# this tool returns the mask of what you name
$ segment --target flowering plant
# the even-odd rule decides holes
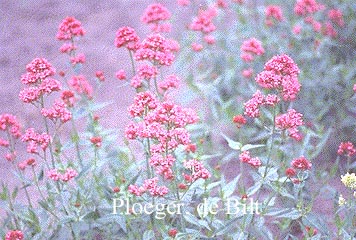
[[[123,114],[130,118],[123,129],[107,129],[101,122],[100,112],[111,107],[113,103],[98,103],[98,96],[108,82],[108,74],[97,70],[92,80],[83,73],[88,59],[79,46],[88,32],[76,17],[67,17],[60,23],[56,37],[62,44],[58,51],[67,59],[67,68],[58,72],[52,63],[43,57],[35,57],[25,68],[26,72],[18,78],[25,87],[17,95],[26,108],[34,108],[41,123],[24,127],[19,118],[11,113],[0,113],[0,145],[8,166],[16,178],[16,185],[3,180],[0,197],[3,214],[0,233],[6,240],[21,239],[332,239],[352,239],[356,237],[356,169],[354,140],[347,131],[354,126],[353,108],[347,105],[354,100],[351,95],[355,72],[348,66],[355,61],[354,54],[343,51],[348,47],[356,45],[351,35],[353,12],[349,10],[354,5],[349,1],[343,1],[339,8],[333,3],[310,0],[298,0],[293,3],[254,5],[255,1],[201,1],[180,0],[166,5],[157,3],[147,6],[139,20],[148,26],[150,33],[141,35],[133,26],[121,26],[112,36],[112,49],[125,55],[129,65],[116,70],[116,85],[135,95]],[[168,8],[172,6],[192,10],[197,14],[185,23],[187,27],[175,41],[168,36],[175,26],[173,15]],[[338,133],[343,140],[332,147]]]

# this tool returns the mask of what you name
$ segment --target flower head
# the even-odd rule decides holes
[[[81,24],[82,23],[73,17],[66,17],[62,22],[59,27],[58,31],[57,36],[56,36],[58,40],[70,40],[74,37],[78,36],[82,36],[85,34],[85,30],[82,28]]]
[[[349,157],[354,155],[356,154],[356,150],[354,146],[351,142],[347,141],[349,142],[341,142],[339,146],[338,151],[337,150],[338,155],[344,155],[349,156]]]
[[[353,190],[354,189],[356,189],[356,177],[355,173],[346,173],[345,175],[341,176],[341,182],[347,187]]]
[[[117,30],[115,40],[115,46],[119,48],[121,47],[125,47],[130,50],[136,50],[138,47],[139,38],[134,29],[130,27],[126,26],[127,27],[122,27]]]
[[[5,240],[23,240],[24,238],[24,233],[23,235],[22,231],[18,230],[10,230],[12,231],[8,231],[5,237]]]
[[[306,170],[310,170],[312,166],[311,162],[310,162],[303,156],[298,158],[297,158],[293,160],[291,164],[295,169],[304,170],[304,171]]]

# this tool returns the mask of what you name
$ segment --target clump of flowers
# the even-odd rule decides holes
[[[266,89],[275,89],[279,91],[284,101],[291,101],[295,100],[301,86],[298,80],[299,68],[289,56],[284,54],[275,56],[266,63],[263,71],[256,76],[256,82],[262,87]]]
[[[289,109],[287,113],[277,116],[275,120],[276,127],[280,129],[281,130],[287,130],[289,136],[297,140],[301,140],[301,136],[299,132],[298,127],[303,125],[304,123],[303,124],[302,114],[293,109]]]
[[[172,45],[170,45],[171,42],[169,41],[161,35],[159,34],[151,34],[142,41],[139,48],[135,53],[134,58],[138,61],[147,60],[151,61],[155,65],[162,65],[169,66],[172,64],[175,57],[172,50]]]
[[[1,114],[0,117],[0,130],[5,132],[8,131],[13,137],[18,138],[21,136],[20,127],[20,125],[16,117],[17,116],[15,116],[11,114]],[[2,145],[6,145],[8,144],[4,144]],[[2,142],[4,142],[3,140]]]
[[[151,25],[151,30],[157,33],[158,32],[170,32],[171,28],[171,26],[169,23],[165,23],[165,21],[169,20],[171,16],[171,14],[166,7],[165,7],[161,4],[157,3],[149,5],[145,10],[144,13],[141,18],[141,20],[143,23]]]
[[[254,56],[259,56],[263,55],[265,51],[263,47],[261,42],[255,38],[250,38],[252,39],[245,40],[241,46],[241,58],[246,62],[251,62],[254,60]]]
[[[67,122],[68,121],[72,118],[72,114],[66,107],[64,102],[60,100],[56,100],[52,107],[53,108],[45,109],[47,108],[42,108],[41,113],[43,116],[54,121],[55,121],[58,119],[63,123]]]
[[[41,99],[44,94],[50,94],[53,92],[61,90],[61,84],[56,80],[50,77],[55,74],[55,70],[49,62],[44,58],[34,58],[26,67],[27,73],[23,74],[21,78],[22,83],[28,86],[28,87],[19,92],[19,99],[26,103],[32,103],[37,102]]]
[[[294,11],[297,15],[304,16],[310,15],[315,13],[325,8],[324,7],[324,6],[316,1],[314,0],[297,0],[296,5],[295,3]]]
[[[87,98],[91,99],[92,97],[93,92],[93,88],[85,77],[86,76],[80,75],[76,76],[73,76],[68,82],[68,84],[77,94],[86,96]]]
[[[252,166],[253,167],[259,167],[263,164],[262,163],[260,159],[256,157],[252,158],[249,151],[243,151],[239,156],[240,161],[244,163],[246,163]]]
[[[5,237],[5,240],[22,240],[24,239],[24,235],[22,231],[18,230],[10,230],[12,231],[8,231]]]
[[[343,14],[341,10],[339,9],[330,9],[328,12],[328,17],[330,20],[331,21],[340,27],[343,27],[345,23],[344,24]]]
[[[268,5],[265,10],[266,19],[265,21],[267,26],[271,26],[275,23],[273,22],[280,22],[284,20],[283,13],[281,7],[278,5]]]
[[[349,157],[354,155],[356,154],[356,150],[354,146],[351,142],[347,141],[349,142],[344,142],[340,143],[337,153],[339,154],[337,155],[344,155]]]
[[[50,169],[47,173],[47,177],[53,180],[54,181],[58,181],[67,182],[74,178],[78,175],[77,171],[71,168],[67,168],[64,173],[62,173],[57,169],[53,168],[55,169]]]
[[[125,47],[130,50],[136,50],[138,47],[139,38],[134,29],[130,27],[126,26],[118,29],[116,33],[115,41],[114,43],[117,48]]]
[[[49,144],[50,140],[50,136],[46,133],[44,133],[40,134],[35,132],[34,128],[28,128],[25,133],[22,137],[21,139],[23,142],[27,142],[27,152],[32,153],[38,153],[38,146],[40,146],[43,151],[45,151]]]

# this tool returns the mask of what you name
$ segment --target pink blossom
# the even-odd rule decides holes
[[[184,162],[184,167],[192,171],[192,181],[195,181],[200,178],[205,179],[209,178],[211,175],[207,169],[205,168],[201,162],[195,159],[192,159]]]
[[[303,115],[295,110],[293,109],[289,109],[287,113],[283,114],[277,116],[275,120],[276,127],[282,130],[286,130],[289,132],[289,136],[293,138],[299,139],[301,137],[299,136],[297,127],[301,126],[304,124],[302,119]]]
[[[67,110],[63,101],[57,100],[56,100],[52,108],[48,109],[43,108],[41,111],[41,113],[43,116],[53,120],[56,119],[60,119],[62,123],[64,123],[68,121],[72,118],[72,116],[71,112]]]
[[[64,182],[68,182],[69,181],[78,175],[77,171],[71,168],[67,168],[65,172],[61,177],[60,179]]]
[[[322,32],[323,34],[332,38],[336,38],[338,34],[337,33],[333,26],[330,22],[326,22]]]
[[[263,55],[265,51],[262,46],[262,43],[258,40],[255,38],[251,38],[249,39],[244,41],[240,48],[242,52],[251,53],[255,55]]]
[[[117,76],[115,77],[119,80],[125,80],[126,78],[126,74],[124,70],[122,69],[118,71],[117,71],[115,76]]]
[[[9,146],[9,142],[1,138],[0,139],[0,146],[7,147]]]
[[[132,194],[137,196],[141,196],[145,191],[144,189],[139,187],[135,185],[129,185],[128,187],[128,191]]]
[[[154,94],[148,91],[146,92],[144,92],[138,93],[134,99],[134,102],[128,109],[129,112],[132,117],[141,116],[144,112],[146,105],[148,108],[149,109],[153,109],[157,107],[158,103],[158,102]]]
[[[25,103],[30,103],[38,101],[42,95],[42,94],[41,90],[37,87],[29,87],[20,91],[19,95],[19,99]]]
[[[45,93],[49,94],[55,91],[60,91],[62,87],[60,82],[54,79],[50,78],[47,78],[43,80],[39,87],[41,93]]]
[[[356,154],[356,150],[354,146],[351,142],[341,142],[339,146],[338,151],[337,150],[338,155],[344,155],[349,156],[349,157],[354,155]]]
[[[293,160],[291,164],[295,169],[304,170],[310,170],[312,166],[311,162],[310,162],[303,156]]]
[[[67,53],[69,54],[73,51],[77,49],[78,48],[74,45],[72,44],[74,43],[64,43],[60,48],[60,52],[63,53]]]
[[[101,147],[102,143],[102,137],[98,136],[94,137],[92,137],[90,138],[90,142],[96,147]]]
[[[169,43],[164,37],[159,34],[152,34],[143,40],[143,41],[140,45],[139,49],[136,51],[134,57],[136,61],[148,60],[155,64],[170,66],[172,64],[175,57],[172,52]]]
[[[47,173],[47,177],[53,180],[54,181],[59,181],[61,179],[61,175],[57,169],[50,169]]]
[[[23,240],[24,238],[24,233],[23,235],[22,231],[18,230],[13,230],[9,231],[6,233],[5,240]]]
[[[309,14],[313,14],[325,8],[324,7],[321,3],[320,5],[316,0],[297,0],[296,5],[295,3],[294,11],[297,15],[304,16],[305,16]]]
[[[283,21],[284,19],[281,7],[277,5],[270,5],[265,8],[266,19],[272,21],[273,19],[277,21]]]
[[[141,18],[141,21],[144,23],[148,24],[155,23],[159,21],[162,21],[169,20],[171,16],[171,14],[166,7],[165,7],[161,4],[151,4],[145,9],[144,13]]]
[[[120,27],[116,33],[115,42],[115,46],[119,48],[121,47],[125,47],[130,50],[136,50],[138,46],[139,38],[136,33],[136,32],[133,28],[129,27],[125,26],[127,27]]]
[[[330,9],[328,13],[328,17],[332,22],[336,24],[340,27],[343,27],[344,25],[343,13],[342,12],[340,9]]]
[[[18,138],[21,136],[20,127],[20,125],[16,117],[17,116],[15,116],[11,114],[1,114],[0,117],[0,130],[3,131],[9,131],[9,132],[13,137]]]
[[[177,0],[178,5],[183,6],[188,6],[190,4],[190,0]]]
[[[247,78],[251,78],[253,74],[253,69],[251,68],[247,68],[249,69],[244,69],[242,72],[243,77]]]
[[[81,25],[81,22],[76,19],[73,17],[66,17],[62,22],[59,27],[58,31],[57,36],[56,36],[58,40],[70,40],[75,37],[78,36],[82,36],[86,33],[85,32]]]
[[[39,145],[43,151],[44,150],[48,147],[50,140],[50,136],[46,133],[44,133],[40,134],[35,132],[34,128],[30,128],[26,130],[24,135],[22,136],[21,140],[28,143],[27,148],[27,152],[32,153],[36,153],[38,152],[37,149]]]
[[[264,104],[264,97],[262,93],[258,90],[253,94],[252,98],[245,103],[244,104],[245,109],[244,114],[252,118],[256,118],[259,117],[260,114],[259,107]]]
[[[86,59],[85,55],[83,53],[79,53],[77,56],[73,57],[70,58],[70,60],[73,65],[77,64],[81,64],[80,63],[82,64],[85,63]]]
[[[75,97],[74,92],[70,90],[66,90],[61,93],[61,98],[63,102],[64,102],[67,107],[73,107],[76,100]]]
[[[214,36],[210,35],[206,35],[204,36],[204,40],[207,44],[211,44],[211,45],[216,43],[216,40]]]
[[[244,163],[248,163],[251,159],[250,152],[248,151],[243,151],[239,156],[239,160]]]
[[[158,86],[159,88],[163,90],[167,90],[171,88],[178,88],[179,86],[179,82],[180,82],[178,77],[175,75],[168,75],[164,80],[164,81],[159,83]]]
[[[158,69],[154,66],[146,64],[143,64],[138,67],[137,73],[139,77],[148,80],[154,78],[158,73]]]
[[[296,35],[300,34],[302,29],[303,28],[299,25],[295,25],[293,28],[293,33]]]
[[[215,31],[216,27],[213,23],[212,21],[215,16],[217,15],[217,9],[212,7],[205,10],[200,10],[198,16],[195,18],[193,20],[189,27],[190,27],[191,30],[196,31],[200,31],[205,34],[208,33]]]
[[[54,75],[55,74],[55,70],[49,62],[44,58],[35,58],[28,64],[26,66],[27,73],[23,74],[21,78],[21,82],[24,84],[28,85],[35,84],[40,82],[46,78]]]
[[[89,82],[87,80],[83,75],[77,75],[79,76],[74,76],[68,81],[68,85],[74,89],[78,94],[85,94],[88,98],[92,98],[93,89]]]
[[[193,50],[197,52],[201,51],[203,49],[203,45],[198,43],[192,43],[192,45],[191,45]]]

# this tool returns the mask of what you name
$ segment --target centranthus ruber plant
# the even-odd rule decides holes
[[[0,236],[5,240],[42,239],[238,239],[355,239],[356,235],[355,118],[355,56],[354,21],[356,6],[350,1],[305,0],[287,1],[193,0],[180,0],[148,4],[137,21],[144,26],[134,23],[118,26],[111,34],[111,50],[127,63],[114,68],[107,60],[105,69],[90,69],[91,52],[86,56],[85,46],[91,29],[74,16],[65,17],[59,24],[56,35],[59,58],[36,56],[24,66],[18,77],[23,86],[17,95],[24,107],[33,109],[33,122],[25,121],[11,113],[0,113],[0,150],[4,160],[3,164],[11,175],[11,182],[4,178],[0,192],[1,218]],[[133,96],[125,110],[118,115],[129,117],[127,121],[112,119],[120,126],[109,130],[101,122],[113,118],[107,110],[114,109],[114,102],[101,103],[97,100],[107,91],[118,91],[117,96]],[[56,66],[58,59],[65,59],[65,64]]]

